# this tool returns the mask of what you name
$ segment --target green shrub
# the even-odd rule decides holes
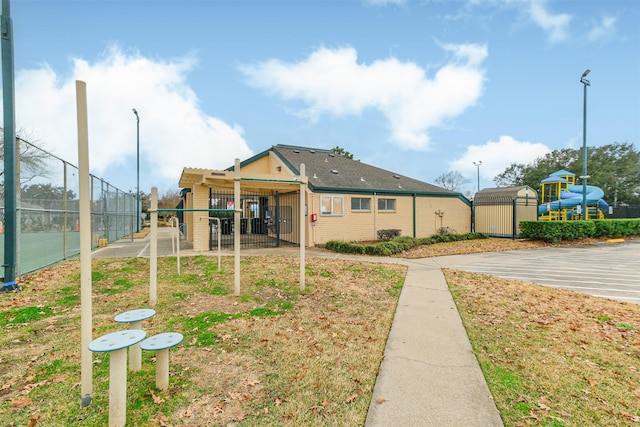
[[[383,229],[377,231],[377,235],[379,240],[384,241],[389,241],[401,235],[401,229]]]
[[[564,240],[570,240],[587,238],[637,236],[640,235],[640,219],[607,219],[605,220],[567,221],[525,221],[520,223],[521,237],[533,240],[540,240],[551,243],[558,243]]]
[[[399,236],[389,241],[384,241],[374,244],[363,244],[332,240],[325,244],[326,249],[339,253],[360,254],[378,256],[387,256],[394,255],[421,245],[426,245],[443,242],[447,242],[460,240],[485,239],[489,237],[484,233],[466,233],[461,235],[451,234],[436,234],[427,238],[415,238],[407,236]]]

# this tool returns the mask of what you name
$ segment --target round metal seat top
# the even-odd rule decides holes
[[[167,332],[152,336],[143,341],[140,345],[141,349],[148,351],[163,350],[174,346],[180,343],[183,339],[183,334],[176,332]]]
[[[146,337],[146,331],[135,329],[130,329],[128,330],[114,332],[95,339],[89,344],[88,349],[94,352],[109,352],[126,348],[138,343]]]
[[[144,309],[137,309],[129,311],[116,315],[114,318],[115,321],[121,323],[131,323],[141,321],[152,317],[156,314],[155,310],[146,308]]]

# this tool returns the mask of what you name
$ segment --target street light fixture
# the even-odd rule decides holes
[[[479,169],[481,164],[482,166],[482,162],[481,160],[477,162],[474,161],[473,163],[477,168],[477,190],[479,193],[480,189],[480,178]]]
[[[136,123],[137,135],[137,164],[136,171],[137,175],[136,196],[136,232],[140,232],[140,199],[139,168],[140,159],[139,152],[139,129],[140,119],[137,111],[134,107],[132,110],[136,117],[137,125]]]
[[[583,186],[583,195],[582,204],[583,218],[588,220],[587,201],[587,180],[589,177],[587,174],[587,157],[586,134],[587,101],[587,86],[590,86],[590,81],[585,78],[590,73],[590,69],[588,69],[581,75],[580,82],[584,85],[583,98],[583,153],[582,151],[583,159],[583,168],[581,177]]]

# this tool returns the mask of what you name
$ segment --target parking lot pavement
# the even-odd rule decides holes
[[[640,304],[640,240],[631,240],[620,243],[602,243],[583,245],[463,255],[446,256],[437,258],[438,264],[442,267],[487,274],[509,279],[521,280],[547,286],[566,289],[598,296]]]

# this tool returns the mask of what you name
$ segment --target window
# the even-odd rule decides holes
[[[357,198],[353,197],[352,199],[351,197],[351,210],[354,211],[370,211],[371,209],[371,199],[369,198]]]
[[[339,216],[343,215],[343,196],[321,196],[321,215],[326,216]]]
[[[395,206],[395,199],[387,199],[381,198],[379,199],[378,200],[378,210],[381,211],[395,211],[396,207]]]

